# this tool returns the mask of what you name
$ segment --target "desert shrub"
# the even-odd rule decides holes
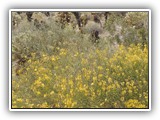
[[[19,24],[19,29],[15,30],[13,34],[12,35],[12,53],[14,58],[17,54],[22,57],[20,58],[25,58],[26,56],[30,56],[30,53],[35,53],[39,54],[43,52],[44,52],[47,54],[51,54],[51,50],[52,52],[54,49],[54,54],[56,54],[57,48],[67,47],[68,46],[64,43],[67,42],[74,43],[74,42],[79,40],[81,37],[82,36],[76,33],[75,32],[71,26],[66,27],[65,29],[61,29],[59,25],[53,21],[46,23],[46,25],[45,29],[37,29],[32,22],[30,23],[26,21],[22,21],[20,25]]]
[[[12,25],[14,29],[16,25],[17,26],[18,26],[22,19],[22,17],[18,14],[16,12],[12,12]]]
[[[117,12],[111,12],[111,13],[106,23],[106,30],[109,31],[110,35],[109,38],[112,43],[116,42],[120,44],[129,45],[135,43],[133,44],[137,44],[140,43],[144,45],[144,44],[148,44],[148,12],[127,12],[125,16]]]
[[[59,53],[55,55],[49,55],[45,53],[38,59],[35,58],[34,54],[32,54],[32,58],[28,60],[27,64],[26,71],[17,78],[12,80],[12,107],[15,108],[147,108],[148,106],[148,48],[146,44],[143,50],[139,44],[137,46],[133,45],[126,47],[122,45],[118,47],[115,53],[111,55],[108,55],[108,49],[89,48],[88,50],[84,51],[80,51],[77,49],[72,50],[68,49],[60,48]]]

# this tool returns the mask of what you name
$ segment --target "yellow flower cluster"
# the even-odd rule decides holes
[[[134,99],[130,99],[126,102],[125,103],[126,108],[146,108],[146,106],[145,105],[140,103],[138,100]]]
[[[12,104],[13,108],[76,108],[144,108],[148,107],[148,49],[146,45],[143,50],[141,45],[132,45],[127,47],[120,45],[113,55],[108,55],[108,50],[106,49],[101,50],[97,48],[94,52],[94,50],[89,53],[82,53],[77,51],[73,54],[69,53],[66,49],[60,49],[59,54],[55,55],[50,55],[43,54],[40,59],[36,60],[32,59],[28,61],[28,66],[25,73],[19,76],[19,80],[12,80],[12,97],[13,95]]]

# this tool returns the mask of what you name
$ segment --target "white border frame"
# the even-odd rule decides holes
[[[12,111],[151,111],[151,10],[149,9],[10,9],[9,12],[9,110]],[[88,12],[92,12],[92,11],[96,12],[109,11],[138,11],[136,12],[140,11],[144,11],[149,12],[149,109],[118,109],[87,109],[83,108],[85,109],[33,109],[35,108],[31,109],[13,109],[12,110],[11,105],[11,75],[12,77],[11,72],[12,74],[11,69],[12,69],[11,62],[12,62],[11,59],[11,46],[12,42],[11,37],[12,39],[11,34],[12,36],[11,29],[11,12],[14,11],[45,11],[57,12],[62,11],[79,11],[84,12],[82,11]]]

